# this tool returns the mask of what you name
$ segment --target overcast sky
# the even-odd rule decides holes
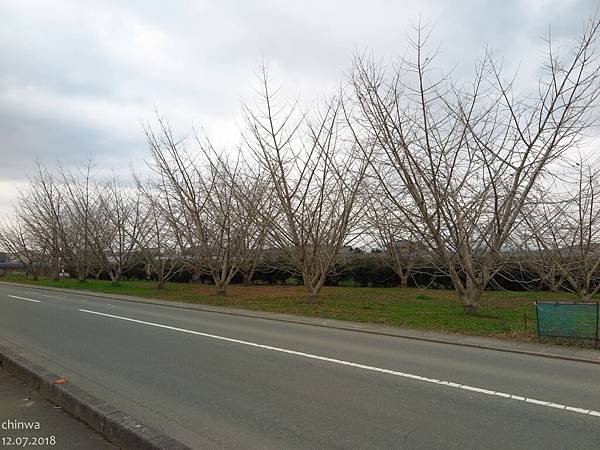
[[[520,65],[519,76],[528,80],[541,56],[542,40],[551,25],[553,38],[560,43],[578,35],[585,19],[595,10],[595,0],[494,0],[366,1],[350,0],[328,1],[148,1],[51,1],[5,0],[0,3],[0,213],[8,212],[17,188],[23,185],[36,157],[50,165],[60,160],[67,165],[93,157],[100,169],[127,173],[131,164],[141,168],[147,155],[141,123],[150,120],[156,107],[183,132],[192,125],[205,128],[217,145],[230,146],[239,141],[236,123],[240,101],[251,98],[256,66],[261,54],[269,61],[284,88],[310,98],[334,88],[348,69],[353,51],[367,49],[388,60],[404,53],[411,20],[433,23],[433,40],[441,45],[440,66],[457,69],[458,74],[467,74],[486,45],[512,69]]]

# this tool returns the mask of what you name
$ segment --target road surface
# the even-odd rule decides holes
[[[356,448],[457,448],[600,449],[600,365],[573,362],[265,320],[92,297],[79,293],[67,294],[30,288],[0,285],[0,342],[25,352],[27,358],[58,374],[144,422],[194,448]]]

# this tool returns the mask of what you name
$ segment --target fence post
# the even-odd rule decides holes
[[[598,348],[598,317],[600,314],[600,302],[596,302],[596,348]]]
[[[536,316],[536,326],[538,338],[541,342],[540,327],[539,316],[538,309],[538,305],[536,300],[534,303],[534,304]]]

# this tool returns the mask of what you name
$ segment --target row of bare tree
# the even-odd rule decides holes
[[[144,128],[152,157],[152,177],[124,186],[114,178],[98,183],[89,164],[79,172],[60,168],[55,174],[39,166],[28,190],[18,197],[15,217],[2,225],[0,244],[36,275],[41,256],[56,275],[67,260],[81,279],[103,269],[116,284],[135,256],[143,255],[148,268],[163,285],[183,264],[211,274],[218,293],[224,294],[233,277],[242,271],[249,280],[266,249],[295,269],[303,281],[308,299],[314,301],[345,244],[374,242],[386,251],[404,286],[416,262],[425,258],[448,276],[467,313],[475,311],[484,290],[510,266],[526,266],[555,289],[570,289],[586,300],[600,289],[598,162],[573,156],[596,122],[600,85],[598,51],[599,20],[596,16],[587,22],[580,37],[568,51],[558,52],[549,41],[534,93],[520,95],[489,52],[476,65],[471,83],[460,83],[434,66],[435,53],[427,53],[429,34],[419,26],[410,42],[413,52],[388,67],[368,55],[356,55],[346,84],[332,97],[306,108],[280,100],[280,90],[273,87],[265,64],[261,65],[259,95],[253,104],[243,104],[244,124],[241,147],[230,153],[216,148],[204,134],[193,132],[191,138],[180,139],[162,117]]]
[[[125,270],[133,263],[133,256],[143,238],[147,237],[147,229],[142,229],[142,204],[139,191],[121,185],[115,177],[99,183],[93,173],[91,164],[72,170],[61,168],[54,174],[38,165],[35,173],[30,179],[30,187],[19,195],[13,217],[4,221],[0,234],[0,243],[9,254],[18,259],[35,279],[43,269],[57,279],[67,261],[79,280],[84,280],[95,272],[105,271],[116,284]]]

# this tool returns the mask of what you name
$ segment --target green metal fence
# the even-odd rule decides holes
[[[561,337],[594,340],[597,348],[598,347],[600,330],[599,326],[600,312],[600,303],[577,303],[555,302],[535,302],[537,325],[537,333],[539,337],[545,336],[552,337]]]

